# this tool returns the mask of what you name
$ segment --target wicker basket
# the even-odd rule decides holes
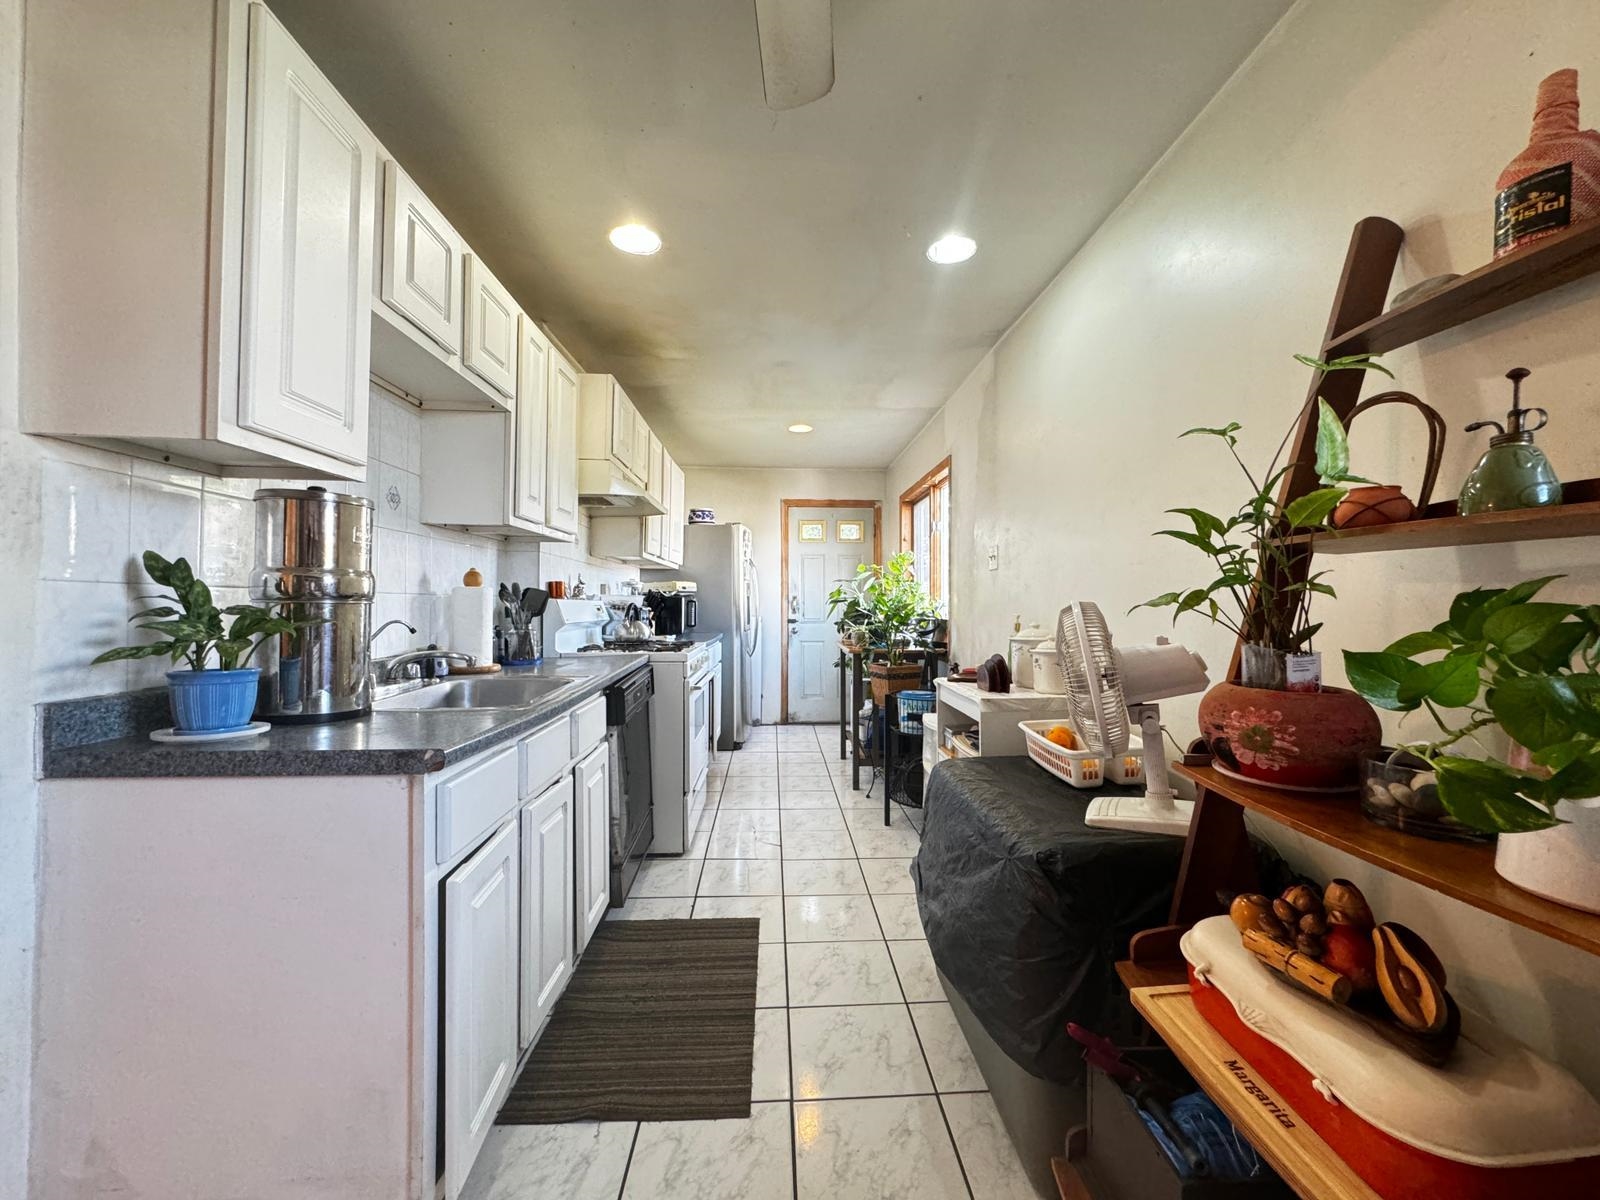
[[[1074,787],[1082,789],[1097,788],[1108,780],[1116,784],[1134,784],[1143,781],[1142,747],[1131,745],[1124,754],[1109,756],[1086,750],[1068,750],[1050,741],[1046,734],[1061,721],[1019,721],[1019,727],[1024,733],[1029,757],[1046,771]]]

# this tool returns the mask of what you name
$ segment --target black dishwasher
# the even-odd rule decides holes
[[[610,905],[621,907],[651,845],[653,837],[653,815],[650,704],[654,691],[652,669],[646,665],[605,690],[610,774],[611,858]]]

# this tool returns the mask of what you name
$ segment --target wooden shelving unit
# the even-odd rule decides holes
[[[1263,1082],[1260,1075],[1221,1037],[1197,1010],[1186,986],[1136,988],[1131,994],[1131,1001],[1195,1079],[1262,1156],[1299,1195],[1324,1200],[1381,1200],[1378,1196],[1285,1101]],[[1237,1075],[1222,1065],[1229,1061],[1238,1062],[1256,1087],[1290,1117],[1289,1129],[1272,1116],[1260,1097],[1246,1093]]]
[[[1195,921],[1218,912],[1217,894],[1260,890],[1244,819],[1247,810],[1454,899],[1589,953],[1600,955],[1600,917],[1547,901],[1502,881],[1493,869],[1493,846],[1424,840],[1369,822],[1355,798],[1302,795],[1237,781],[1211,768],[1176,765],[1172,769],[1196,783],[1198,795],[1167,925],[1138,934],[1118,972],[1139,1011],[1247,1138],[1299,1195],[1310,1200],[1364,1200],[1375,1195],[1302,1121],[1288,1134],[1240,1091],[1236,1077],[1218,1068],[1222,1060],[1241,1058],[1195,1009],[1184,979],[1178,938]],[[1323,358],[1363,353],[1382,354],[1500,311],[1600,271],[1600,220],[1579,226],[1485,265],[1432,295],[1384,312],[1404,232],[1389,220],[1370,216],[1355,225],[1323,341]],[[1566,483],[1564,506],[1461,517],[1452,503],[1432,505],[1420,518],[1403,524],[1287,537],[1283,543],[1296,549],[1282,583],[1306,578],[1313,555],[1490,544],[1600,535],[1600,479]],[[1319,486],[1314,467],[1316,424],[1313,401],[1320,395],[1344,422],[1360,399],[1362,372],[1341,372],[1311,378],[1305,417],[1293,436],[1288,460],[1294,464],[1279,488],[1283,506]],[[1237,679],[1238,649],[1228,675]]]
[[[1290,829],[1467,904],[1593,954],[1600,954],[1600,917],[1548,901],[1503,881],[1493,870],[1493,845],[1444,842],[1420,838],[1373,823],[1362,814],[1356,796],[1314,796],[1295,794],[1235,780],[1212,769],[1178,765],[1171,768],[1214,795],[1261,814]]]
[[[1282,539],[1284,545],[1312,548],[1321,555],[1466,546],[1600,535],[1600,499],[1555,506],[1461,516],[1453,514],[1421,518],[1406,522],[1335,531],[1298,534]],[[1588,491],[1596,481],[1583,481],[1568,486],[1568,491]]]
[[[1539,241],[1474,270],[1438,292],[1331,333],[1322,346],[1326,358],[1362,353],[1382,354],[1457,327],[1565,285],[1600,269],[1600,222],[1589,222]]]

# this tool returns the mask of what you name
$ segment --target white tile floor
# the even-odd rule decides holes
[[[911,815],[897,807],[890,827],[883,826],[881,793],[851,792],[848,766],[839,761],[837,726],[760,727],[741,752],[717,756],[701,830],[685,858],[653,860],[641,871],[628,903],[609,919],[753,916],[762,920],[751,1118],[742,1120],[495,1127],[466,1188],[466,1200],[1026,1200],[1036,1197],[1001,1125],[978,1068],[934,974],[907,868],[920,840]]]

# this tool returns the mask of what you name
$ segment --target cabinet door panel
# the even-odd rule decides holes
[[[672,566],[681,566],[683,561],[684,541],[685,535],[684,528],[687,520],[685,476],[681,467],[669,455],[667,459],[668,475],[667,557]]]
[[[444,960],[442,1062],[444,1078],[444,1141],[447,1196],[458,1196],[512,1081],[518,1054],[519,844],[517,819],[509,819],[481,849],[444,880]]]
[[[610,443],[611,457],[629,473],[637,475],[637,455],[634,442],[636,429],[634,407],[620,385],[613,380],[610,431]]]
[[[576,535],[579,525],[579,507],[577,477],[578,448],[577,433],[579,384],[577,371],[563,355],[552,351],[548,400],[550,415],[547,466],[547,525],[553,529]]]
[[[659,502],[664,502],[666,493],[665,466],[664,453],[660,442],[653,432],[647,435],[648,463],[647,494]],[[659,515],[644,517],[643,549],[645,556],[663,560],[666,548],[664,540],[666,518]]]
[[[393,160],[384,162],[384,229],[381,292],[383,301],[452,355],[461,353],[462,258],[465,244],[423,193]]]
[[[513,516],[542,525],[546,522],[549,424],[550,344],[535,322],[524,314],[521,318],[521,344],[519,354],[515,433],[516,444],[514,469]]]
[[[610,852],[609,747],[603,744],[580,761],[576,769],[577,899],[576,926],[577,949],[580,954],[603,918],[609,904]]]
[[[568,774],[522,809],[522,946],[521,1045],[526,1046],[540,1030],[570,979],[574,949],[574,778]]]
[[[519,335],[519,310],[514,300],[477,257],[469,252],[465,256],[465,307],[463,364],[507,398],[515,398],[517,381],[517,354]]]
[[[246,158],[246,205],[237,422],[241,427],[359,464],[366,460],[372,264],[378,145],[364,124],[263,6],[251,5]]]
[[[639,482],[648,488],[651,475],[650,452],[652,441],[659,449],[659,441],[655,439],[645,419],[635,408],[633,412],[634,425],[632,471]]]

